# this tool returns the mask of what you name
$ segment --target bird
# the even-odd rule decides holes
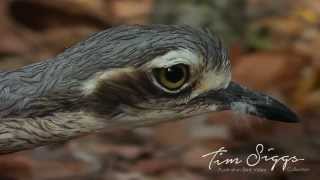
[[[285,122],[299,122],[299,116],[283,103],[265,94],[253,91],[231,80],[231,66],[228,49],[223,46],[220,39],[209,30],[182,25],[156,25],[122,25],[91,34],[88,38],[68,48],[63,52],[52,58],[45,60],[13,70],[0,72],[0,153],[5,154],[66,141],[89,134],[115,128],[136,128],[195,116],[208,113],[229,110],[260,117],[260,118]]]

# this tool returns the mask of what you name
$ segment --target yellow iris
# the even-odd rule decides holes
[[[189,77],[189,71],[188,66],[187,66],[183,64],[178,64],[170,67],[164,68],[157,68],[153,70],[153,72],[159,84],[163,86],[165,88],[171,90],[176,90],[182,87],[187,81]]]

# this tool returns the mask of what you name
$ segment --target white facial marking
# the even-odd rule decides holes
[[[208,110],[212,112],[217,111],[218,108],[217,105],[212,104],[212,106],[211,104],[208,108]]]
[[[222,89],[227,88],[231,80],[231,73],[229,72],[217,72],[213,70],[212,71],[205,73],[201,79],[199,84],[193,92],[191,96],[192,98],[197,96],[201,94],[210,90],[218,89]]]
[[[168,67],[178,64],[187,64],[192,66],[197,65],[201,64],[200,63],[199,61],[201,60],[200,56],[188,50],[184,49],[179,49],[181,50],[173,50],[162,56],[157,57],[149,63],[148,63],[145,65],[149,68],[153,68]]]
[[[84,94],[85,95],[89,95],[94,92],[99,81],[104,80],[110,79],[111,78],[115,78],[115,77],[124,73],[128,73],[133,71],[133,69],[131,68],[114,68],[116,69],[111,69],[105,72],[100,72],[96,73],[96,75],[92,78],[84,82],[82,87],[81,88],[81,89]]]
[[[84,83],[82,87],[82,91],[84,94],[85,95],[89,95],[93,92],[96,87],[97,83],[97,79],[93,78],[95,79],[91,79],[85,82]]]
[[[246,114],[250,112],[253,113],[257,113],[257,111],[255,107],[249,104],[241,102],[235,102],[231,104],[231,110],[233,110],[233,111],[241,113]]]

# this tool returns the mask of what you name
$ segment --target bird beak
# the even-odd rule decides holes
[[[238,111],[238,112],[252,115],[271,120],[286,122],[299,122],[299,119],[297,115],[282,103],[269,96],[256,92],[252,91],[233,82],[231,82],[227,88],[217,91],[212,90],[206,93],[200,97],[209,107],[213,106],[219,111],[225,110],[229,110]]]

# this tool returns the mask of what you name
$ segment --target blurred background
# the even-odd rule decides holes
[[[197,27],[208,27],[219,36],[230,50],[234,79],[239,82],[253,89],[265,92],[285,102],[298,112],[303,120],[301,124],[288,124],[277,122],[258,120],[252,117],[242,116],[228,112],[218,113],[146,128],[141,128],[130,131],[122,130],[92,135],[58,145],[49,146],[13,154],[0,156],[0,180],[55,180],[85,180],[89,179],[108,180],[193,180],[264,179],[292,180],[303,179],[319,179],[320,175],[320,43],[320,1],[316,0],[178,0],[56,0],[49,1],[36,0],[0,0],[0,70],[9,70],[52,57],[94,32],[122,24],[149,24],[153,23],[170,24],[187,24]],[[279,155],[297,156],[306,160],[297,164],[297,168],[305,168],[307,171],[289,172],[281,172],[281,165],[273,172],[221,172],[208,169],[209,159],[199,157],[223,146],[229,150],[231,156],[243,157],[255,152],[255,145],[261,143],[268,147],[274,147]],[[270,168],[271,163],[262,163],[259,167]]]

